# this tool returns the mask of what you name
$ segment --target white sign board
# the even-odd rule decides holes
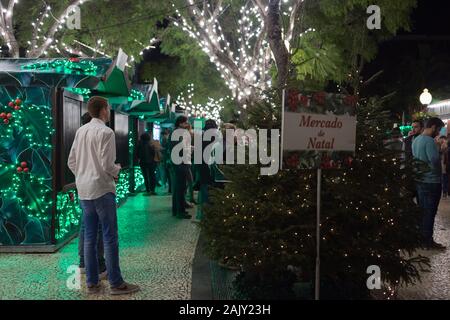
[[[356,117],[345,115],[347,116],[326,115],[302,113],[285,112],[284,129],[285,134],[284,139],[284,150],[289,151],[299,150],[334,151],[355,151],[356,137]]]
[[[284,100],[283,113],[282,144],[283,166],[284,170],[289,168],[302,169],[323,168],[327,169],[344,167],[351,164],[356,145],[356,118],[355,113],[356,97],[321,92],[308,95],[294,91],[289,93]]]

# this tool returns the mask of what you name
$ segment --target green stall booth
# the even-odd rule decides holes
[[[81,125],[81,117],[87,110],[86,103],[90,96],[99,95],[108,98],[113,108],[112,119],[108,125],[116,132],[117,158],[124,168],[121,172],[117,188],[119,206],[135,190],[143,183],[142,176],[135,172],[133,154],[133,146],[139,130],[145,130],[145,121],[122,110],[130,108],[136,100],[145,101],[145,93],[131,88],[123,61],[123,52],[115,60],[107,59],[0,59],[0,252],[54,252],[77,235],[81,211],[72,173],[67,167],[67,159],[76,131]]]

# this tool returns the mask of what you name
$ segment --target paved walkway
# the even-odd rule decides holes
[[[118,211],[121,267],[124,280],[141,285],[141,292],[127,296],[117,296],[113,297],[108,294],[108,283],[103,280],[104,293],[94,296],[89,296],[85,294],[84,276],[82,276],[82,290],[69,290],[66,285],[69,274],[65,272],[70,265],[78,264],[77,245],[79,241],[74,240],[58,252],[54,254],[0,254],[0,299],[100,299],[191,299],[192,264],[200,230],[198,226],[187,220],[180,220],[171,216],[171,196],[158,196],[146,197],[142,195],[130,198]]]
[[[431,299],[435,300],[440,299],[450,300],[450,200],[442,200],[440,206],[436,220],[435,229],[435,237],[436,241],[443,244],[449,248],[445,251],[441,252],[437,251],[425,251],[421,250],[420,254],[429,257],[431,265],[430,272],[422,272],[422,282],[410,287],[401,289],[399,295],[399,299],[421,299],[419,300]]]

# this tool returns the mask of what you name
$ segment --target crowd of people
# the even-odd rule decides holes
[[[450,172],[449,154],[450,150],[448,146],[448,142],[450,134],[445,135],[441,135],[443,127],[445,129],[445,123],[439,118],[434,117],[425,121],[417,120],[412,123],[412,129],[406,138],[403,137],[399,128],[394,128],[391,134],[391,138],[388,142],[387,147],[392,150],[401,151],[402,156],[407,160],[415,159],[425,163],[429,168],[420,174],[416,180],[415,198],[423,213],[422,224],[421,228],[424,242],[423,247],[427,249],[446,250],[445,246],[439,243],[434,240],[434,229],[435,219],[441,199],[448,199],[448,172]]]
[[[80,272],[86,274],[87,292],[91,294],[101,292],[101,280],[109,279],[111,295],[129,294],[140,290],[139,286],[125,282],[122,277],[119,262],[119,246],[116,204],[116,185],[121,168],[120,164],[116,164],[115,132],[106,125],[110,120],[110,107],[107,100],[101,97],[93,97],[87,102],[88,112],[82,116],[82,126],[77,131],[69,156],[67,165],[74,174],[82,211],[80,224],[79,243]],[[210,166],[209,159],[202,158],[201,164],[192,165],[193,145],[188,143],[183,139],[182,157],[189,154],[181,164],[172,161],[172,150],[179,141],[172,141],[170,129],[165,128],[160,140],[154,140],[151,132],[146,132],[141,135],[136,149],[136,156],[143,175],[146,196],[157,196],[157,186],[164,187],[172,197],[172,215],[180,219],[192,219],[187,210],[197,205],[196,217],[191,221],[198,223],[203,219],[203,209],[209,198],[209,188],[215,181],[214,172]],[[193,138],[194,132],[186,116],[180,116],[175,120],[174,129],[186,129]],[[206,120],[203,130],[218,129],[217,123],[213,120]],[[198,202],[194,197],[194,190],[198,190]],[[202,143],[202,153],[204,150],[209,143]]]

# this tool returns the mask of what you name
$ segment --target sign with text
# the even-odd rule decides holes
[[[285,94],[283,113],[283,169],[311,169],[316,168],[329,169],[346,167],[350,165],[354,156],[356,141],[356,119],[355,112],[357,101],[357,97],[322,92],[310,94],[302,94],[292,89]]]

